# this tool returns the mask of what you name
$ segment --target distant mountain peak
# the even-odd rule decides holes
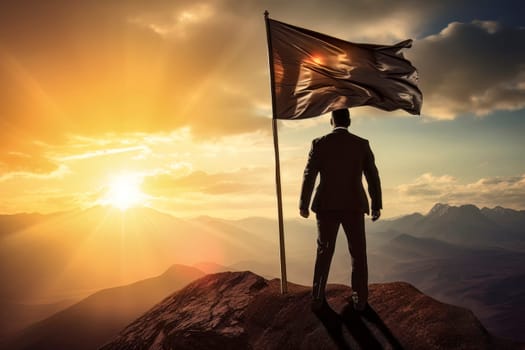
[[[480,210],[484,213],[487,213],[501,215],[511,215],[516,213],[520,211],[508,208],[505,208],[501,206],[496,206],[493,208],[491,208],[485,207]]]
[[[204,275],[204,272],[195,267],[179,264],[173,264],[166,270],[165,271],[161,276],[166,275],[176,275],[195,274],[195,273]]]
[[[432,208],[427,215],[429,217],[438,217],[446,215],[452,212],[460,214],[466,214],[464,215],[470,214],[477,215],[480,213],[480,209],[476,206],[472,204],[467,204],[456,206],[447,204],[437,203]]]
[[[434,205],[428,213],[427,216],[441,216],[445,214],[449,210],[451,206],[450,206],[447,204],[438,203]]]
[[[464,213],[468,213],[476,215],[479,215],[480,213],[480,209],[476,206],[472,204],[466,204],[458,207],[461,212]]]

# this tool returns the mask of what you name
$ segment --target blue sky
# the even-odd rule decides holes
[[[501,205],[518,209],[525,208],[523,185],[525,171],[524,140],[525,125],[523,111],[524,102],[523,68],[525,63],[523,33],[523,19],[518,1],[493,2],[421,3],[415,13],[425,13],[425,7],[434,8],[435,12],[428,12],[424,21],[406,31],[406,35],[415,39],[413,50],[404,52],[420,70],[420,85],[423,91],[424,100],[421,118],[398,112],[388,114],[360,108],[351,110],[354,116],[351,128],[355,133],[369,139],[374,150],[385,189],[385,212],[393,216],[405,212],[417,211],[425,212],[436,202],[459,204],[473,203],[481,207]],[[320,125],[308,128],[308,137],[327,132],[327,126]],[[305,135],[302,130],[294,133],[293,142]],[[507,72],[509,65],[517,68],[512,74]]]

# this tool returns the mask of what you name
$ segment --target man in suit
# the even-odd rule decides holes
[[[351,122],[348,109],[332,111],[331,121],[333,132],[313,140],[307,163],[304,172],[300,201],[300,215],[306,219],[309,215],[309,206],[317,175],[320,174],[320,181],[315,193],[311,208],[316,214],[318,231],[317,246],[317,253],[314,272],[312,298],[312,311],[319,311],[325,303],[325,289],[336,241],[337,232],[341,224],[345,232],[352,261],[351,285],[353,290],[352,301],[354,308],[358,311],[363,311],[367,305],[368,293],[368,274],[364,219],[364,214],[370,214],[369,203],[362,182],[363,173],[368,184],[368,192],[371,198],[372,220],[378,220],[382,206],[381,185],[373,154],[367,140],[350,133],[347,129]]]

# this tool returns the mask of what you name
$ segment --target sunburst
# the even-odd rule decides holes
[[[105,204],[107,204],[124,211],[132,207],[140,206],[145,204],[146,196],[141,189],[141,177],[136,174],[130,173],[121,173],[110,178],[107,188],[107,191],[102,201]]]

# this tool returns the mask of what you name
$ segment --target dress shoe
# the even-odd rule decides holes
[[[366,301],[360,301],[356,292],[353,292],[350,300],[352,304],[354,310],[358,312],[364,312],[368,305]]]

